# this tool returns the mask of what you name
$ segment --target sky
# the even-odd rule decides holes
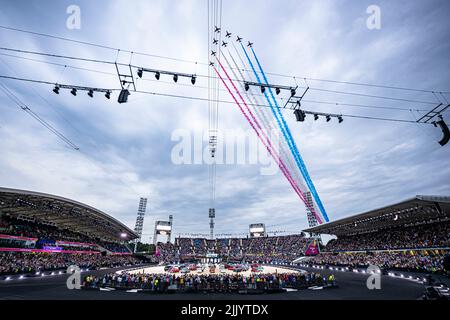
[[[91,98],[81,91],[75,98],[66,90],[57,95],[52,92],[53,86],[0,79],[19,99],[79,147],[78,151],[69,147],[17,106],[0,91],[0,186],[49,193],[73,199],[95,207],[115,217],[133,229],[140,196],[149,198],[142,241],[150,241],[155,221],[174,217],[174,233],[209,233],[208,209],[210,205],[207,164],[174,164],[170,155],[177,143],[171,137],[178,129],[196,135],[208,131],[208,102],[131,92],[128,103],[118,105],[115,91],[110,101],[98,94]],[[312,79],[323,79],[450,92],[450,3],[446,1],[323,1],[248,1],[226,0],[222,6],[222,28],[252,41],[265,70],[279,75],[269,75],[269,82],[289,86],[311,86],[302,105],[305,109],[320,112],[415,120],[439,103],[450,100],[450,95],[328,82]],[[420,195],[450,195],[450,147],[438,145],[442,131],[430,125],[369,120],[345,117],[343,123],[307,120],[298,124],[290,110],[284,110],[284,115],[331,221]],[[84,41],[154,55],[147,56],[84,45],[0,28],[0,42],[2,47],[128,63],[149,68],[199,74],[207,74],[208,50],[207,1],[48,1],[1,1],[0,25]],[[216,204],[216,233],[246,233],[250,223],[265,223],[269,230],[299,232],[308,226],[304,206],[282,174],[261,175],[262,164],[217,164]],[[107,88],[119,88],[115,66],[16,53],[0,50],[0,74],[59,83]],[[137,83],[138,90],[208,98],[207,81],[201,77],[193,87],[188,79],[181,79],[175,85],[167,75],[158,81],[146,73]],[[218,126],[220,130],[250,130],[248,124],[234,104],[220,103]],[[370,15],[366,11],[371,4],[380,7],[380,29],[368,29],[366,22]],[[69,29],[67,9],[71,4],[80,7],[80,29]],[[322,89],[395,98],[387,99],[334,93]],[[232,100],[221,86],[220,99]],[[448,110],[443,117],[450,123]],[[22,59],[17,56],[35,59],[41,62]]]

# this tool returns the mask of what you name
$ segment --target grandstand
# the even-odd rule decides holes
[[[440,273],[445,272],[443,262],[450,249],[450,197],[432,196],[416,196],[416,197],[391,205],[341,219],[325,224],[304,230],[311,234],[323,234],[336,235],[337,239],[331,240],[323,249],[321,254],[311,259],[312,263],[319,264],[358,267],[365,267],[370,264],[379,266],[385,269],[398,269],[410,271]]]
[[[97,209],[76,201],[52,195],[29,191],[4,188],[0,188],[0,274],[39,273],[49,270],[63,270],[73,264],[83,267],[94,269],[104,267],[120,266],[139,263],[140,261],[133,256],[125,243],[138,237],[135,233],[116,219]]]
[[[212,240],[204,238],[192,238],[180,237],[175,239],[175,244],[169,243],[158,243],[159,256],[160,262],[188,261],[198,260],[210,253],[217,254],[225,261],[233,261],[265,263],[290,263],[297,258],[303,256],[311,239],[305,237],[303,233],[283,236],[269,236],[254,238],[220,238]]]

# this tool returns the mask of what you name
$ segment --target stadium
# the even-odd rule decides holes
[[[177,297],[183,299],[216,299],[234,297],[313,299],[378,299],[380,295],[365,288],[369,265],[379,266],[384,298],[397,299],[442,298],[448,297],[448,266],[450,222],[450,197],[419,196],[391,205],[304,230],[298,234],[283,236],[267,236],[263,229],[244,238],[230,238],[214,239],[177,237],[174,242],[158,242],[154,255],[133,254],[129,244],[138,236],[123,224],[99,210],[70,199],[35,192],[2,188],[0,192],[1,218],[0,231],[1,247],[0,292],[3,298],[85,299],[89,298],[114,299],[160,299]],[[81,290],[69,290],[60,288],[67,280],[68,268],[73,265],[80,266],[82,275]],[[338,236],[324,245],[320,242],[322,234]],[[54,290],[48,290],[48,285],[54,286]]]
[[[382,0],[380,4],[324,1],[221,1],[140,1],[110,0],[103,3],[81,0],[76,5],[55,1],[2,2],[0,30],[0,300],[80,300],[85,301],[115,300],[173,302],[208,301],[246,301],[355,300],[450,300],[450,191],[449,142],[450,88],[448,45],[450,27],[444,0],[400,2]],[[303,308],[316,311],[312,304]]]

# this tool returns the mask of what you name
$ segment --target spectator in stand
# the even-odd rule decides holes
[[[415,272],[444,272],[443,261],[446,251],[441,250],[437,253],[436,251],[420,251],[412,252],[408,251],[402,252],[367,252],[345,253],[322,253],[309,260],[308,263],[321,265],[340,266],[356,268],[365,268],[372,264],[380,267],[380,268],[392,270],[401,270]]]
[[[0,274],[34,273],[36,272],[67,269],[71,265],[76,265],[82,268],[96,269],[101,268],[109,268],[121,266],[134,265],[142,263],[141,260],[133,256],[113,255],[102,256],[101,254],[78,254],[56,253],[33,253],[11,252],[2,252],[0,255]]]
[[[439,248],[450,247],[450,222],[442,222],[438,223],[417,226],[389,228],[370,233],[339,237],[338,239],[332,240],[326,245],[325,251],[330,252],[361,250],[382,250],[405,249],[432,248]]]

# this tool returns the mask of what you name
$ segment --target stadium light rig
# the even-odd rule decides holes
[[[450,107],[450,104],[445,105],[441,103],[439,104],[416,121],[418,123],[432,123],[436,127],[440,127],[442,131],[443,135],[441,139],[438,143],[442,146],[446,145],[450,140],[450,131],[446,123],[443,118],[442,114]],[[440,120],[433,121],[436,117]]]
[[[270,88],[275,89],[275,92],[278,96],[281,92],[281,90],[286,90],[290,91],[291,95],[291,97],[295,95],[297,89],[289,86],[276,85],[270,84],[264,84],[253,82],[245,82],[244,85],[245,91],[248,91],[250,86],[253,86],[260,87],[261,93],[264,93],[266,88]]]
[[[161,74],[171,75],[174,82],[177,83],[179,78],[180,77],[189,78],[192,85],[195,85],[197,76],[194,74],[189,74],[164,70],[160,70],[147,68],[139,67],[137,73],[138,77],[142,79],[144,72],[147,72],[154,73],[156,80],[160,80]]]
[[[56,84],[53,90],[52,90],[55,94],[59,94],[60,93],[60,89],[68,89],[73,96],[77,96],[78,91],[85,91],[89,92],[87,93],[89,97],[93,98],[94,94],[94,92],[104,92],[107,99],[110,99],[110,95],[112,91],[111,89],[107,89],[91,87],[77,86],[60,84]]]

